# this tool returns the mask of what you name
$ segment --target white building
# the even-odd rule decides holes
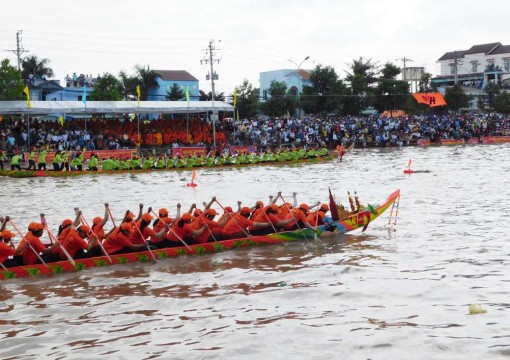
[[[499,85],[504,88],[510,88],[510,45],[503,45],[498,42],[471,46],[471,49],[447,52],[437,60],[441,67],[439,76],[433,78],[432,82],[442,88],[456,84],[473,89],[473,92],[479,91],[483,89],[490,83],[494,83]]]

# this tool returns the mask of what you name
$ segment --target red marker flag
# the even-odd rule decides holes
[[[331,192],[330,188],[329,189],[330,210],[332,218],[334,221],[339,220],[338,207],[337,209],[336,203]]]

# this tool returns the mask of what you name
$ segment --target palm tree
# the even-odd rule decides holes
[[[120,73],[119,71],[119,90],[124,100],[129,100],[129,96],[135,96],[136,92],[136,87],[138,83],[138,81],[137,77],[132,76],[128,76],[126,72],[125,71],[121,71]]]
[[[147,101],[147,93],[149,88],[159,86],[156,80],[156,78],[161,76],[159,73],[149,68],[149,66],[145,67],[138,66],[135,66],[136,73],[135,77],[136,77],[140,86],[141,94],[141,100]]]
[[[34,55],[28,56],[22,60],[22,79],[29,79],[29,75],[31,74],[35,77],[42,78],[44,74],[48,78],[54,77],[54,72],[48,65],[50,61],[45,58],[40,60]]]

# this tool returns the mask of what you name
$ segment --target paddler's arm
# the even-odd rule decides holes
[[[292,196],[293,198],[293,205],[292,203],[293,208],[297,207],[297,192],[293,192]]]
[[[211,200],[208,204],[206,204],[204,208],[204,213],[205,211],[205,210],[209,209],[216,200],[216,198],[214,195]]]
[[[138,216],[135,221],[139,221],[141,219],[143,212],[143,208],[144,206],[141,202],[139,205],[139,212]]]
[[[101,227],[105,227],[104,226],[107,222],[109,219],[109,210],[108,212],[109,204],[107,203],[103,204],[105,205],[105,213],[103,219],[101,223]]]
[[[10,219],[9,215],[8,217],[7,215],[6,218],[0,217],[0,222],[2,222],[2,224],[0,228],[0,232],[4,231],[7,223]]]

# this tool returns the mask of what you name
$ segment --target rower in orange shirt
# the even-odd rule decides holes
[[[248,228],[255,228],[271,226],[269,222],[257,222],[250,219],[249,218],[251,211],[250,207],[242,207],[239,212],[235,213],[228,213],[232,214],[231,217],[223,227],[220,232],[222,239],[232,239],[245,237],[250,236]]]
[[[15,254],[15,249],[11,240],[15,235],[8,230],[4,230],[0,232],[0,263],[6,267],[19,266],[18,262],[14,259],[8,259]],[[2,227],[4,229],[5,224],[8,220],[7,219]]]
[[[29,223],[28,230],[29,230],[17,247],[14,256],[21,255],[23,260],[23,265],[32,265],[40,262],[40,261],[35,252],[44,255],[51,255],[54,249],[61,245],[59,241],[48,247],[41,242],[40,238],[43,234],[44,230],[44,226],[40,223],[36,222]]]
[[[249,228],[251,235],[264,235],[277,232],[277,230],[280,226],[284,226],[292,221],[292,219],[284,220],[280,219],[277,215],[279,208],[276,204],[272,204],[266,207],[262,212],[261,210],[253,220],[260,223],[265,221],[268,223],[267,226],[261,227],[262,226],[251,227]]]
[[[325,203],[319,206],[321,207],[316,211],[318,212],[310,212],[306,219],[306,220],[311,226],[316,227],[324,224],[324,218],[326,214],[329,210],[329,206]]]
[[[122,254],[141,250],[147,246],[144,244],[137,244],[139,245],[132,244],[129,238],[133,230],[133,225],[129,222],[124,222],[109,235],[103,242],[103,246],[108,254],[111,255]]]
[[[96,245],[98,238],[94,234],[93,236],[90,228],[86,225],[82,225],[78,227],[73,223],[69,231],[61,243],[61,246],[54,250],[54,254],[58,256],[59,260],[67,260],[67,257],[62,249],[62,246],[73,259],[85,258],[91,255],[87,253]],[[79,223],[80,217],[82,213],[81,211],[77,211],[76,215]],[[84,240],[88,238],[88,242]],[[84,250],[88,251],[86,254]]]
[[[291,219],[292,221],[283,226],[285,231],[289,231],[301,229],[305,227],[314,230],[314,228],[311,224],[307,222],[306,218],[308,214],[309,206],[305,203],[303,203],[298,207],[293,208],[286,216],[285,219]]]
[[[206,226],[205,225],[198,229],[194,229],[190,226],[193,219],[190,213],[188,212],[182,215],[173,225],[170,229],[167,234],[167,238],[169,241],[170,247],[182,246],[184,245],[181,241],[188,245],[194,244],[197,242],[194,240],[206,230]]]
[[[169,230],[170,226],[166,223],[161,230],[157,233],[149,227],[152,220],[152,215],[148,212],[143,214],[140,220],[135,223],[134,230],[131,235],[130,238],[131,243],[136,244],[134,245],[141,244],[146,244],[146,242],[149,237],[152,239],[156,238],[160,238]],[[149,212],[151,209],[149,207]]]
[[[105,237],[104,226],[107,222],[109,219],[109,213],[108,209],[109,205],[108,203],[105,203],[105,213],[103,218],[99,217],[100,216],[94,217],[94,218],[92,222],[92,230],[95,235],[97,235],[99,241],[103,241]]]

